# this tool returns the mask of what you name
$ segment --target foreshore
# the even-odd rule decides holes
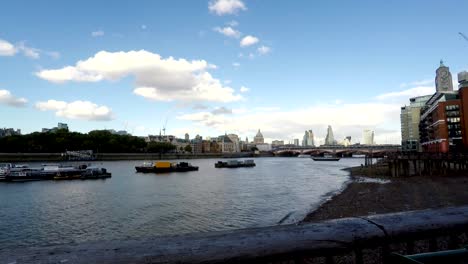
[[[401,178],[388,177],[380,170],[374,171],[377,176],[369,177],[366,168],[355,167],[349,168],[351,180],[347,187],[342,191],[324,203],[316,210],[308,214],[302,222],[311,222],[348,217],[364,216],[387,213],[454,206],[459,206],[468,204],[468,175],[434,176],[417,176]]]

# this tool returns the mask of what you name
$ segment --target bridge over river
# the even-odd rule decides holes
[[[324,146],[315,147],[305,146],[307,147],[299,146],[279,146],[272,149],[273,154],[276,156],[297,156],[301,154],[308,155],[318,156],[322,156],[327,154],[331,154],[340,157],[351,157],[357,155],[371,155],[375,157],[382,157],[388,155],[389,153],[393,153],[401,151],[401,145],[356,145],[348,146],[332,145],[328,146],[324,145]]]

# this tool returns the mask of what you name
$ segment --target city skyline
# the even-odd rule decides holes
[[[260,127],[266,141],[302,139],[305,130],[313,130],[317,144],[324,143],[327,126],[332,125],[336,141],[348,136],[359,140],[365,128],[374,131],[376,144],[401,143],[399,109],[410,97],[435,93],[434,75],[441,58],[454,74],[466,69],[463,52],[468,52],[468,43],[457,34],[463,31],[463,10],[468,4],[452,1],[448,4],[419,2],[377,3],[352,3],[300,3],[300,7],[278,3],[232,0],[234,1],[144,2],[130,6],[117,1],[114,7],[88,1],[73,4],[56,2],[46,9],[39,3],[29,3],[26,11],[21,1],[5,3],[0,14],[0,22],[5,26],[0,32],[0,70],[5,73],[0,76],[0,116],[3,127],[20,128],[25,134],[62,122],[69,125],[72,131],[86,132],[96,129],[126,130],[135,135],[157,134],[165,127],[167,133],[184,139],[185,133],[209,136],[231,134],[252,138]]]

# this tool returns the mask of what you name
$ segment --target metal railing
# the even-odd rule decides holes
[[[395,250],[395,245],[399,245],[400,254],[411,254],[421,252],[417,247],[418,241],[427,240],[429,246],[426,251],[441,249],[460,248],[459,243],[466,243],[466,233],[468,229],[468,206],[431,210],[415,211],[371,216],[367,217],[345,218],[321,222],[228,231],[192,234],[136,240],[120,241],[89,242],[76,245],[64,245],[41,248],[32,248],[0,249],[0,263],[172,263],[331,263],[340,258],[346,258],[345,263],[389,263],[391,252]],[[440,238],[448,241],[445,248],[439,246]],[[369,257],[369,251],[375,253]]]

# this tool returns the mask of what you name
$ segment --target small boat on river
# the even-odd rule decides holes
[[[296,157],[301,158],[310,158],[311,156],[312,155],[304,154],[300,154]]]
[[[166,161],[157,161],[159,162],[151,163],[144,163],[144,164],[140,166],[136,166],[135,168],[137,172],[146,173],[162,173],[175,172],[179,172],[198,171],[199,167],[198,166],[194,166],[189,163],[185,162],[173,163]]]
[[[339,157],[327,156],[323,157],[313,157],[311,158],[315,161],[339,161],[340,159]]]
[[[223,161],[219,161],[216,163],[215,164],[215,168],[230,168],[249,167],[253,167],[257,165],[254,162],[254,160],[246,160],[242,161],[234,160],[230,160],[225,162]]]
[[[13,165],[4,177],[4,181],[17,182],[47,180],[74,180],[99,179],[110,178],[111,174],[105,168],[89,167],[86,165],[73,166],[69,165],[49,164],[43,164],[42,167],[36,168],[31,168],[26,165]]]

